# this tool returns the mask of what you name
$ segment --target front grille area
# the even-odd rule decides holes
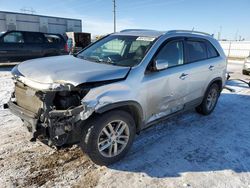
[[[17,105],[21,107],[34,113],[38,113],[39,110],[42,106],[42,101],[35,95],[36,91],[35,90],[23,85],[22,83],[18,82],[17,82],[15,86],[15,93],[16,101]]]

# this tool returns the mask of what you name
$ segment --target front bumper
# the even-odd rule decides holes
[[[48,144],[47,140],[53,140],[53,138],[59,136],[54,133],[61,132],[63,132],[63,134],[67,132],[69,134],[69,138],[66,143],[76,143],[78,142],[80,137],[79,133],[81,132],[79,128],[79,123],[77,122],[83,122],[81,114],[81,112],[84,112],[85,108],[83,105],[81,105],[72,109],[66,110],[54,110],[50,111],[48,115],[49,121],[46,123],[41,122],[40,119],[40,114],[37,114],[30,111],[19,106],[15,103],[11,101],[10,101],[6,104],[4,104],[4,109],[8,109],[15,115],[22,119],[24,123],[24,125],[32,135],[31,136],[31,140],[34,141],[37,137],[42,138],[44,143]],[[62,122],[59,122],[58,119],[62,119]],[[66,128],[68,130],[65,132]],[[51,132],[55,130],[55,132]]]
[[[38,132],[37,125],[38,119],[36,114],[21,107],[15,104],[14,102],[10,101],[6,104],[4,104],[4,109],[8,109],[15,115],[19,117],[23,120],[25,125],[30,133],[32,134],[31,137],[32,137],[31,140],[37,138],[38,135],[42,133],[39,131],[43,131],[40,129]]]

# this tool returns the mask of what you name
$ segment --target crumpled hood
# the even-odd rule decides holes
[[[62,56],[43,58],[35,59],[26,61],[18,65],[17,69],[22,75],[28,79],[41,83],[53,83],[57,82],[62,83],[68,83],[72,84],[76,86],[82,83],[104,81],[125,78],[130,69],[129,67],[123,67],[91,62],[81,59],[75,57],[70,55]]]

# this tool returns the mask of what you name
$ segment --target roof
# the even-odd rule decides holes
[[[155,30],[139,29],[125,29],[127,30],[123,30],[116,34],[122,35],[126,35],[143,36],[158,37],[165,34],[186,34],[190,35],[190,34],[203,36],[207,36],[212,37],[213,35],[204,32],[189,30],[178,30],[160,31]]]
[[[2,11],[0,11],[0,13],[6,14],[10,14],[23,15],[29,16],[42,17],[48,18],[63,19],[77,21],[83,22],[82,21],[81,19],[68,18],[62,17],[50,16],[35,14],[22,13],[16,12]]]
[[[139,29],[125,29],[127,30],[123,30],[116,34],[123,35],[128,35],[139,36],[143,36],[158,37],[166,33],[167,32],[153,30]]]

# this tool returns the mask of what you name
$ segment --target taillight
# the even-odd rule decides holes
[[[69,51],[67,43],[65,43],[64,47],[64,51],[66,52],[70,52]]]

